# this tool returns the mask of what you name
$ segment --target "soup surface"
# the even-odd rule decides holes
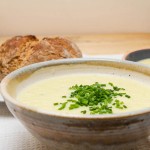
[[[144,59],[139,61],[140,63],[150,65],[150,58],[146,58],[148,59]]]
[[[117,99],[124,102],[124,105],[128,108],[121,109],[114,107],[112,107],[112,113],[122,113],[137,110],[144,108],[150,107],[150,85],[137,80],[131,79],[127,77],[123,77],[115,75],[107,74],[84,73],[80,74],[70,74],[51,77],[48,79],[44,79],[36,82],[28,86],[21,90],[17,96],[17,100],[27,105],[32,106],[37,109],[44,110],[49,110],[47,111],[63,114],[77,114],[82,115],[91,114],[89,110],[89,107],[85,106],[81,106],[77,108],[69,110],[69,104],[66,104],[65,108],[61,110],[57,110],[59,109],[61,105],[54,105],[54,103],[64,103],[69,98],[70,94],[69,86],[70,87],[76,85],[91,85],[97,82],[101,84],[107,84],[106,88],[111,88],[109,84],[107,83],[113,83],[115,86],[126,89],[123,92],[127,93],[130,97],[130,98],[124,97],[126,96],[122,96],[115,98]],[[81,113],[82,110],[86,111],[86,114]]]

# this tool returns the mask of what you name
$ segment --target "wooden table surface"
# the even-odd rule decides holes
[[[75,35],[69,35],[65,36],[67,37],[75,42],[79,47],[84,54],[94,55],[107,54],[121,54],[136,50],[140,49],[149,48],[150,48],[150,33],[137,33],[131,34],[131,33],[129,34],[101,34]],[[9,37],[1,37],[0,39],[0,43],[4,42]]]

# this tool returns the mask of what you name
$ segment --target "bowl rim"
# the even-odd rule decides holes
[[[40,67],[45,67],[53,65],[68,64],[85,63],[91,61],[96,61],[101,62],[99,61],[106,62],[114,62],[136,66],[143,67],[150,70],[150,68],[145,65],[138,63],[130,61],[125,60],[107,59],[89,58],[78,58],[74,59],[67,59],[53,60],[37,63],[26,66],[16,70],[7,75],[1,82],[0,87],[1,94],[4,99],[4,100],[7,105],[7,101],[12,104],[19,108],[29,111],[33,113],[50,116],[61,118],[83,119],[88,119],[86,120],[93,119],[117,119],[131,117],[138,116],[146,114],[150,114],[150,107],[148,108],[144,108],[134,111],[121,113],[111,114],[92,115],[81,115],[65,114],[57,113],[46,110],[37,109],[31,106],[28,106],[22,103],[17,101],[7,93],[6,87],[8,82],[13,79],[18,75],[23,72],[26,73],[26,71],[37,69],[42,68]]]

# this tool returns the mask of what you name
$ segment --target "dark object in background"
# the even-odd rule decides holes
[[[137,50],[129,53],[124,56],[124,59],[127,60],[137,62],[144,59],[150,58],[150,49],[140,49],[142,50]]]

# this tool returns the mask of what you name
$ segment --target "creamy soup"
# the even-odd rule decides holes
[[[69,110],[69,103],[68,105],[67,103],[65,108],[61,110],[57,109],[61,106],[57,105],[54,105],[54,103],[64,103],[69,96],[70,94],[69,86],[70,87],[77,84],[78,85],[82,84],[85,85],[90,85],[96,82],[103,84],[107,84],[107,88],[112,88],[108,85],[108,81],[114,84],[115,86],[120,87],[126,89],[123,92],[127,93],[130,97],[130,98],[125,97],[125,96],[120,97],[116,97],[121,101],[123,101],[125,106],[127,106],[128,107],[124,109],[112,108],[114,114],[115,113],[122,113],[137,110],[144,108],[150,107],[150,88],[149,84],[143,83],[143,82],[126,77],[108,74],[83,73],[79,74],[69,74],[58,76],[51,77],[48,79],[41,80],[32,84],[21,90],[17,96],[17,100],[27,105],[32,106],[37,109],[41,109],[58,113],[65,114],[78,114],[83,115],[90,114],[89,107],[85,106],[82,106],[78,108]],[[87,114],[82,114],[81,111],[85,110]],[[65,98],[61,96],[66,96],[66,98]]]
[[[140,63],[150,65],[150,58],[146,58],[148,59],[144,59],[139,61]]]

